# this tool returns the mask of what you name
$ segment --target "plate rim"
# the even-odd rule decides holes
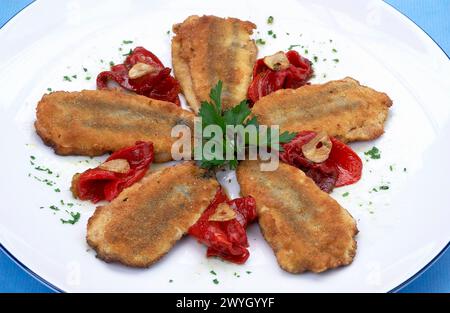
[[[18,259],[0,242],[0,250],[6,256],[15,264],[31,277],[42,284],[53,292],[60,293],[67,293],[63,290],[36,273]],[[438,254],[433,257],[427,264],[399,285],[388,291],[385,293],[397,293],[409,285],[424,273],[442,257],[450,248],[450,240],[447,243]],[[385,1],[381,1],[390,12],[394,12],[406,22],[404,23],[410,23],[410,25],[425,34],[439,49],[446,57],[450,62],[450,56],[432,36],[408,16],[400,11],[391,4]],[[29,7],[38,2],[37,0],[33,0],[17,12],[7,20],[0,26],[0,30],[13,20],[20,14],[29,8]]]

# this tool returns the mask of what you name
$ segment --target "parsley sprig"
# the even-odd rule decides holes
[[[211,169],[222,166],[229,165],[231,169],[236,169],[238,162],[236,156],[241,146],[235,144],[232,140],[227,140],[226,127],[228,125],[237,126],[241,124],[244,128],[249,125],[254,125],[257,130],[257,144],[258,148],[264,146],[276,149],[283,152],[282,146],[272,147],[271,139],[270,128],[267,129],[267,133],[263,134],[259,132],[259,125],[256,116],[249,118],[251,112],[247,100],[244,100],[235,106],[227,110],[223,110],[222,103],[222,95],[223,85],[222,81],[220,81],[210,90],[210,101],[202,101],[198,116],[202,117],[202,134],[204,128],[210,125],[218,125],[222,130],[223,136],[222,140],[223,152],[222,158],[219,160],[215,158],[211,160],[206,159],[204,150],[200,162],[200,166],[204,168]],[[297,133],[292,133],[285,131],[279,135],[279,144],[287,143],[296,137]],[[234,153],[234,158],[230,160],[225,160],[225,156],[227,145]],[[250,140],[247,135],[245,139],[245,147],[249,146]],[[211,138],[204,138],[204,140],[210,140]]]

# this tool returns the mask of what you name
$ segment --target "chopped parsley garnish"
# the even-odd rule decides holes
[[[72,207],[75,205],[72,203],[67,203],[67,206],[71,208]],[[61,201],[62,201],[62,200],[61,199]]]
[[[377,188],[375,187],[371,189],[373,190],[371,191],[378,192]]]
[[[37,166],[36,168],[35,166],[35,170],[42,171],[46,172],[51,175],[52,173],[53,175],[53,173],[50,169],[45,167]]]
[[[244,100],[235,106],[224,111],[222,109],[222,81],[219,81],[216,86],[211,89],[210,94],[210,101],[202,101],[200,106],[199,115],[202,119],[202,130],[210,125],[219,126],[222,131],[223,153],[219,160],[214,157],[209,160],[203,153],[200,166],[204,168],[210,169],[228,164],[232,170],[236,168],[238,163],[237,154],[242,147],[237,146],[227,138],[226,125],[247,127],[245,126],[253,125],[256,129],[257,141],[257,146],[267,145],[267,147],[271,147],[271,141],[270,128],[267,129],[269,133],[263,134],[260,138],[259,125],[256,117],[247,119],[251,113],[247,100]],[[286,143],[291,141],[296,135],[296,133],[290,133],[286,131],[279,135],[279,143]],[[230,161],[226,159],[226,150],[230,149],[233,153],[233,157]],[[250,144],[245,139],[245,146]],[[282,147],[279,145],[278,149],[282,152]],[[263,140],[262,136],[266,137],[267,141]],[[202,145],[206,144],[203,141]],[[205,149],[200,150],[204,152]]]
[[[317,64],[318,60],[318,57],[317,56],[313,56],[314,63],[315,61]]]
[[[239,278],[241,276],[236,272],[234,272],[234,276]]]
[[[407,172],[407,169],[405,168],[402,170],[405,172]]]
[[[72,75],[73,80],[74,79],[77,79],[77,75]]]
[[[217,275],[217,273],[213,270],[212,270],[209,272],[213,275]]]
[[[165,33],[169,35],[170,34],[170,30],[169,30]]]
[[[393,169],[393,165],[390,165],[389,168],[391,172],[392,172],[394,168]]]
[[[169,283],[173,283],[173,280],[171,279],[170,278]]]
[[[88,69],[84,67],[83,66],[83,71],[86,72],[88,71]]]
[[[332,52],[337,53],[337,51],[334,47],[332,50]]]
[[[274,21],[274,17],[273,16],[269,16],[267,19],[267,24],[273,24]]]
[[[58,193],[62,191],[58,188],[57,188],[53,190]]]
[[[380,150],[376,147],[374,146],[369,150],[363,153],[368,156],[372,159],[380,159],[381,157]]]
[[[270,29],[268,32],[268,35],[272,35],[273,33],[272,29],[271,31]]]
[[[29,157],[33,160],[37,159],[36,158],[36,157],[32,155]]]
[[[291,34],[289,32],[285,32],[287,33],[285,34],[289,36]]]
[[[71,82],[72,81],[70,77],[68,76],[64,76],[63,79],[65,81]]]
[[[389,188],[389,186],[385,185],[383,185],[378,188],[381,190],[388,190]]]
[[[131,40],[123,40],[122,43],[125,44],[131,44],[134,42]]]
[[[54,205],[51,205],[49,208],[52,210],[57,211],[61,210],[60,209]]]
[[[296,47],[304,47],[302,45],[296,44],[294,45],[290,45],[288,48],[288,50],[291,50]]]
[[[110,61],[109,64],[111,67],[115,65],[116,64],[112,61]]]
[[[67,212],[70,214],[71,218],[72,219],[65,220],[61,218],[62,219],[60,219],[63,224],[71,224],[73,225],[79,221],[81,214],[78,212]]]
[[[89,80],[92,78],[89,76],[88,76],[84,79]]]
[[[47,88],[47,91],[52,92],[52,88],[48,87],[50,88]]]
[[[128,53],[122,54],[122,56],[128,56],[132,54],[133,50],[131,48]]]
[[[349,192],[346,192],[342,194],[343,197],[347,197],[349,194]]]
[[[267,42],[260,38],[256,40],[256,44],[263,45],[267,44],[265,43]]]
[[[339,63],[339,59],[334,59],[332,60],[336,63]]]
[[[218,279],[214,279],[213,282],[213,283],[217,285],[218,283],[219,285],[219,283]]]
[[[251,274],[253,272],[249,271],[246,271],[247,274]]]

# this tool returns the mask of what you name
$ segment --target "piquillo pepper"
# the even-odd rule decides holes
[[[310,61],[302,56],[295,50],[291,50],[287,52],[279,52],[273,55],[258,59],[253,68],[253,79],[248,89],[248,97],[252,105],[260,98],[280,89],[286,89],[290,88],[295,89],[307,84],[308,80],[312,77],[313,71]]]
[[[331,192],[334,187],[338,187],[355,183],[361,178],[362,170],[362,161],[354,151],[349,146],[330,136],[332,146],[328,157],[325,161],[318,163],[313,162],[306,157],[301,148],[316,137],[318,133],[311,131],[301,131],[291,142],[282,145],[284,150],[283,152],[280,152],[280,159],[284,162],[297,167],[304,171],[306,175],[313,179],[318,186],[324,191]]]
[[[72,185],[72,190],[80,200],[89,200],[96,203],[102,200],[110,201],[117,197],[122,190],[132,185],[144,177],[153,160],[154,154],[152,142],[136,142],[135,146],[127,147],[115,152],[103,163],[98,167],[93,169],[89,169],[83,173],[75,175]]]
[[[150,98],[171,102],[180,106],[180,100],[178,95],[180,91],[180,86],[176,79],[170,75],[171,69],[164,66],[160,60],[154,54],[142,47],[136,47],[127,57],[123,64],[113,65],[109,71],[101,72],[97,77],[97,89],[110,89],[109,82],[114,81],[126,90],[136,92],[137,94],[146,96]]]
[[[207,257],[216,256],[228,261],[239,264],[245,263],[249,256],[247,235],[245,230],[248,224],[256,219],[256,205],[255,201],[251,196],[247,197],[229,200],[222,190],[219,188],[213,200],[197,222],[189,230],[189,234],[208,247],[207,252]]]

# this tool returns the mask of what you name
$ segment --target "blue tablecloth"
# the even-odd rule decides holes
[[[450,56],[450,20],[447,15],[450,15],[450,0],[388,0],[387,2],[406,15],[429,34],[442,48]],[[401,289],[400,292],[450,292],[450,248],[430,267],[417,278],[409,284]],[[6,255],[0,251],[0,292],[51,292],[51,290],[24,271]],[[5,23],[19,11],[33,1],[31,0],[1,0],[0,5],[0,27]]]

